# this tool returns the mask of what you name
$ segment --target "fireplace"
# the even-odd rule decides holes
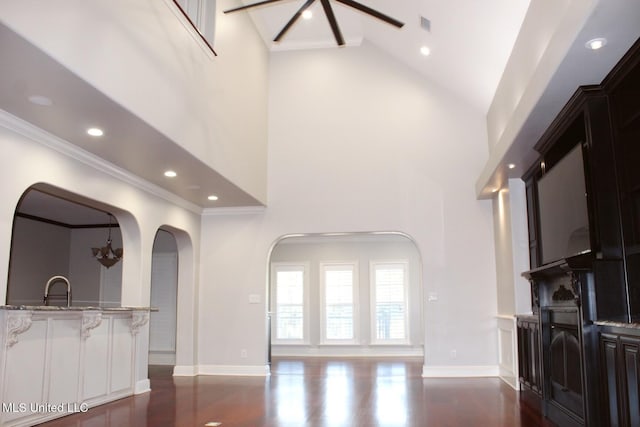
[[[539,320],[542,363],[542,406],[544,414],[553,421],[562,426],[598,426],[599,415],[596,402],[598,386],[597,332],[594,328],[595,308],[593,301],[583,297],[593,293],[594,282],[590,258],[585,256],[566,259],[523,273],[531,282],[535,302],[534,313],[539,313]]]
[[[549,319],[547,325],[550,331],[549,342],[545,344],[545,352],[548,356],[550,369],[547,376],[550,382],[549,393],[549,400],[551,404],[558,405],[581,418],[584,417],[581,348],[578,309],[558,309],[550,308],[545,310]]]

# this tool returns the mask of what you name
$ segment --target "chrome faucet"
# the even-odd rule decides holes
[[[67,307],[70,307],[71,303],[71,286],[69,280],[63,276],[57,275],[50,278],[47,282],[45,286],[44,297],[44,304],[49,305],[50,297],[58,297],[63,295],[49,295],[49,291],[52,284],[61,281],[66,283],[67,289],[66,293]]]

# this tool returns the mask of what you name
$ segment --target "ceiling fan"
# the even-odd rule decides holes
[[[379,12],[360,3],[352,0],[334,0],[342,4],[360,11],[399,28],[403,27],[404,23]],[[343,46],[345,43],[329,0],[320,0],[326,16],[328,20],[335,38],[336,42],[339,46]],[[305,10],[309,8],[316,0],[306,0],[305,2],[287,23],[273,40],[275,42],[279,42],[293,25],[298,20]],[[265,0],[231,9],[224,11],[225,14],[244,10],[251,8],[281,1],[284,0]]]

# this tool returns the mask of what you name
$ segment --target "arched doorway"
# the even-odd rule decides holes
[[[122,236],[117,219],[112,213],[118,210],[102,204],[43,184],[38,184],[26,190],[16,208],[13,225],[6,303],[12,305],[43,305],[44,284],[53,276],[65,276],[71,284],[70,304],[74,306],[117,306],[121,305],[122,281],[122,262],[108,263],[108,267],[97,259],[102,257],[101,249],[107,246],[107,240],[112,240],[112,247],[117,250],[123,247]],[[52,284],[46,303],[50,305],[67,305],[66,288],[62,282]]]
[[[381,232],[377,233],[345,233],[286,236],[275,242],[269,257],[269,357],[288,356],[296,357],[313,356],[343,357],[350,356],[424,356],[423,290],[420,252],[412,239],[402,233]]]
[[[150,302],[151,306],[159,310],[150,314],[149,339],[149,365],[176,365],[177,296],[178,280],[178,248],[175,236],[169,231],[160,228],[156,234],[154,241],[152,255],[151,290]]]

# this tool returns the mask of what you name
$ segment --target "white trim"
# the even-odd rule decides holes
[[[514,320],[516,316],[514,315],[510,315],[500,314],[495,317],[498,319],[508,320],[510,321]]]
[[[202,208],[138,176],[107,161],[102,158],[56,136],[1,109],[0,110],[0,126],[8,129],[45,146],[59,153],[91,167],[112,177],[137,188],[145,192],[156,196],[178,206],[197,214],[202,214]]]
[[[499,359],[498,363],[499,371],[499,377],[506,383],[516,390],[519,390],[519,382],[517,338],[517,320],[515,316],[499,315],[497,325],[498,347],[498,353]],[[509,337],[510,345],[503,340],[503,333]],[[508,354],[509,360],[504,361],[502,357],[504,354]]]
[[[333,345],[313,347],[295,346],[272,346],[272,356],[279,357],[362,357],[369,357],[373,358],[380,357],[424,357],[423,346],[373,346],[369,347]]]
[[[186,376],[190,377],[198,375],[197,370],[198,372],[198,370],[197,366],[189,365],[175,365],[174,368],[173,372],[173,376]]]
[[[482,365],[480,366],[423,366],[422,377],[429,378],[456,378],[463,377],[461,378],[470,377],[498,377],[499,369],[497,365]]]
[[[272,328],[272,335],[271,344],[298,345],[309,345],[310,341],[310,300],[309,296],[310,292],[310,262],[306,261],[300,262],[272,262],[270,266],[271,273],[270,276],[271,290],[270,294],[272,299],[270,306],[274,309],[271,314]],[[303,335],[302,339],[282,339],[277,337],[278,314],[277,295],[277,273],[280,271],[299,271],[301,267],[303,274]]]
[[[370,310],[370,340],[373,345],[401,345],[410,343],[410,338],[409,303],[408,305],[410,284],[409,277],[409,261],[405,259],[403,260],[370,260],[369,273]],[[376,296],[375,269],[378,265],[393,265],[401,265],[404,271],[404,284],[403,282],[404,299],[403,303],[404,307],[404,320],[405,338],[401,339],[377,339],[377,332],[376,305]]]
[[[134,394],[136,395],[146,393],[151,391],[150,385],[150,381],[147,377],[147,379],[140,380],[136,382],[134,390]]]
[[[203,209],[201,213],[202,216],[210,216],[233,215],[252,215],[263,214],[267,208],[264,206],[244,206],[242,207],[230,207],[208,208]]]
[[[198,375],[236,376],[270,376],[270,369],[268,365],[198,365]]]
[[[320,278],[319,282],[320,286],[320,345],[338,345],[336,346],[347,345],[359,345],[359,325],[360,321],[359,296],[359,262],[357,261],[320,261],[318,265]],[[326,305],[325,296],[326,292],[325,273],[326,266],[348,266],[352,267],[353,274],[352,279],[352,308],[353,338],[341,340],[335,339],[326,339]]]
[[[505,383],[515,390],[518,391],[520,390],[520,385],[519,381],[514,378],[516,377],[503,376],[505,375],[499,374],[499,378]]]
[[[189,16],[189,19],[194,23],[190,24],[173,0],[165,0],[165,3],[190,35],[199,46],[203,50],[210,60],[213,60],[215,57],[212,51],[202,39],[206,30],[203,25],[206,19],[204,15],[206,8],[200,1],[197,5],[198,12],[196,17]],[[206,41],[213,47],[213,42],[211,39]],[[214,9],[212,18],[210,19],[215,20],[215,11]],[[188,14],[188,10],[183,11]],[[194,24],[198,28],[193,28]]]

